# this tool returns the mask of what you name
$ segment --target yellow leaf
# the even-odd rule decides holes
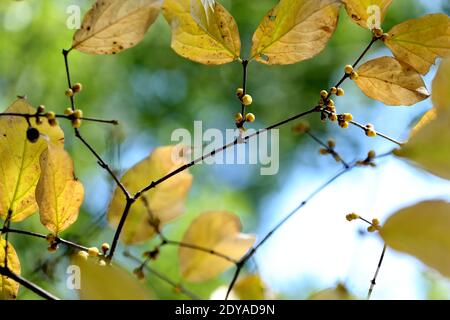
[[[62,147],[64,143],[64,135],[59,126],[51,127],[45,120],[41,125],[36,125],[35,119],[30,119],[31,124],[38,129],[41,135],[38,140],[34,143],[29,142],[26,136],[28,125],[24,118],[15,116],[0,116],[0,218],[5,219],[8,214],[8,210],[12,210],[11,221],[21,221],[37,211],[38,208],[35,197],[35,189],[40,175],[39,156],[47,147],[47,140]],[[19,99],[12,104],[4,113],[36,114],[36,109],[29,105],[25,99]]]
[[[254,274],[243,277],[238,280],[234,286],[233,291],[234,295],[237,296],[241,300],[266,300],[266,290],[265,285],[262,280],[258,275]]]
[[[352,300],[354,299],[345,286],[341,284],[339,284],[334,288],[326,289],[321,291],[314,294],[309,297],[309,300]]]
[[[430,122],[436,119],[437,117],[437,111],[435,108],[431,108],[433,109],[428,110],[421,118],[417,124],[416,124],[412,130],[411,135],[412,136],[414,136],[416,134],[425,126]]]
[[[102,0],[98,0],[85,16],[81,28],[74,35],[72,47],[73,48],[86,53],[95,54],[114,54],[137,45],[143,38],[148,29],[158,17],[162,4],[162,0]]]
[[[442,111],[450,112],[450,59],[442,60],[441,64],[435,77],[433,81],[432,90],[432,98],[434,106],[439,110]]]
[[[369,97],[382,102],[387,105],[396,106],[404,105],[409,106],[419,102],[429,97],[429,93],[421,76],[411,67],[391,57],[382,57],[370,61],[362,65],[358,70],[359,77],[356,82],[360,89]]]
[[[383,21],[385,17],[387,10],[391,4],[393,0],[341,0],[345,5],[346,10],[351,19],[359,25],[364,28],[371,29],[376,28],[380,28]]]
[[[427,265],[437,270],[447,277],[450,277],[450,215],[450,203],[439,201],[426,201],[401,210],[390,217],[386,222],[380,232],[380,234],[388,246],[394,249],[414,256]]]
[[[251,53],[251,57],[264,64],[290,64],[302,61],[313,57],[322,51],[335,30],[337,24],[340,4],[340,0],[281,0],[264,18],[253,36],[253,43]]]
[[[417,19],[412,19],[395,26],[388,32],[389,36],[384,40],[386,45],[390,48],[398,60],[405,62],[422,74],[426,74],[434,63],[436,58],[450,55],[450,18],[445,14],[431,14]]]
[[[68,153],[64,149],[50,145],[47,150],[41,154],[40,159],[41,175],[36,188],[36,199],[38,203],[41,223],[54,234],[58,234],[66,229],[76,221],[84,196],[84,189],[82,184],[75,178],[74,173],[73,162]]]
[[[153,220],[158,220],[161,226],[181,215],[184,211],[184,203],[192,183],[192,177],[187,170],[185,170],[145,193],[142,196],[138,201],[134,203],[130,211],[122,233],[122,240],[127,244],[132,244],[142,242],[149,239],[155,235],[155,230],[150,221]],[[168,174],[185,164],[184,160],[175,158],[178,147],[165,146],[155,149],[150,156],[140,162],[126,172],[121,181],[128,191],[134,194],[149,184],[149,182],[158,180]],[[111,224],[115,227],[118,225],[126,204],[126,198],[118,187],[115,191],[108,210],[108,218]]]
[[[222,211],[216,212],[208,212],[202,214],[194,220],[184,235],[182,242],[188,244],[215,251],[237,261],[245,255],[255,242],[255,237],[241,233],[241,225],[239,217],[231,213]],[[201,282],[215,277],[234,265],[233,262],[229,261],[224,258],[198,250],[184,247],[179,247],[179,253],[180,267],[183,278],[191,282]]]
[[[6,300],[15,299],[17,296],[19,288],[19,284],[13,280],[2,275],[0,275],[0,300]],[[14,273],[20,276],[21,269],[20,262],[18,258],[17,254],[13,246],[8,242],[8,268]],[[0,266],[4,267],[5,249],[6,241],[0,237]]]
[[[172,47],[175,52],[181,56],[200,63],[210,65],[218,65],[228,63],[238,59],[240,55],[241,45],[238,28],[234,19],[226,9],[216,1],[210,1],[206,6],[199,0],[165,0],[163,7],[163,12],[165,17],[172,29]]]
[[[441,177],[448,179],[450,179],[450,130],[450,116],[448,113],[442,114],[438,114],[437,119],[430,121],[423,120],[423,122],[418,128],[414,130],[413,134],[407,143],[399,150],[394,153],[398,156],[403,157],[413,161],[432,173]]]
[[[139,282],[137,278],[123,269],[115,265],[99,265],[95,260],[91,258],[87,260],[74,256],[73,263],[79,267],[80,283],[80,287],[78,293],[81,300],[150,300],[152,296]],[[77,273],[72,276],[76,277]]]

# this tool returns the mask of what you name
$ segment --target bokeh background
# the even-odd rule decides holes
[[[215,67],[199,65],[177,56],[170,48],[170,29],[161,15],[139,46],[114,56],[92,56],[74,51],[70,56],[73,81],[82,83],[85,89],[77,98],[77,104],[88,116],[121,120],[118,127],[84,123],[82,133],[119,174],[146,156],[157,146],[170,144],[171,133],[178,128],[193,129],[194,120],[202,120],[204,128],[233,129],[233,116],[240,107],[235,98],[235,89],[241,85],[241,65],[236,63]],[[346,222],[345,215],[353,211],[368,218],[378,217],[383,220],[398,209],[425,199],[450,199],[450,184],[394,157],[382,158],[376,169],[357,169],[335,182],[316,197],[263,246],[248,266],[246,273],[259,272],[270,290],[279,298],[304,299],[316,291],[344,283],[353,294],[361,298],[365,297],[383,245],[378,236],[366,233],[364,224]],[[168,238],[180,239],[189,222],[203,211],[225,209],[238,214],[242,219],[245,232],[254,233],[260,238],[313,191],[341,168],[332,158],[319,156],[319,146],[306,137],[293,134],[290,125],[280,130],[280,172],[274,176],[261,176],[259,165],[199,166],[193,169],[194,185],[189,197],[185,215],[165,228]],[[69,105],[64,93],[66,81],[61,49],[70,47],[74,31],[66,28],[67,6],[78,4],[84,14],[93,2],[85,0],[28,0],[24,1],[0,1],[0,107],[3,111],[19,95],[26,95],[33,105],[43,104],[49,109],[60,113]],[[260,128],[307,109],[315,103],[320,90],[331,86],[340,76],[344,65],[353,62],[369,41],[371,34],[351,22],[343,9],[337,31],[324,52],[312,59],[295,65],[270,67],[252,63],[249,70],[249,90],[255,101],[251,108],[258,118],[253,127]],[[87,197],[78,221],[62,236],[90,246],[111,240],[113,233],[105,218],[105,211],[114,186],[109,177],[97,166],[94,158],[74,137],[69,123],[61,123],[66,133],[66,146],[74,158],[77,174],[85,185]],[[450,297],[450,283],[412,257],[388,250],[373,297],[380,299],[446,299]],[[399,140],[406,139],[412,124],[432,105],[430,99],[413,107],[388,107],[366,98],[350,80],[343,86],[348,94],[337,102],[340,111],[351,112],[361,122],[371,122],[381,131]],[[56,255],[47,253],[45,241],[12,235],[11,239],[20,257],[24,276],[64,298],[73,299],[77,296],[65,288],[67,255],[62,248]],[[314,133],[323,139],[335,138],[338,152],[348,161],[363,158],[371,148],[381,154],[392,150],[396,146],[381,139],[368,139],[358,128],[343,129],[311,120]],[[223,5],[236,17],[242,38],[244,58],[249,50],[252,34],[267,11],[276,4],[277,0],[222,0]],[[433,12],[450,12],[449,1],[394,0],[383,26],[385,30],[402,21]],[[164,248],[160,257],[152,266],[176,281],[180,281],[176,248]],[[231,280],[232,270],[206,283],[184,285],[205,299]],[[184,298],[165,283],[150,275],[145,282],[157,298],[168,299]],[[14,227],[46,233],[35,215]],[[379,43],[364,60],[391,54]],[[151,242],[129,249],[137,255],[153,247]],[[118,255],[120,263],[130,270],[137,266],[121,256],[122,246]],[[22,288],[19,298],[32,299],[39,298]],[[425,79],[429,89],[436,68]]]

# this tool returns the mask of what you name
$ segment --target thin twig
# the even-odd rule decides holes
[[[367,299],[368,300],[370,300],[372,294],[375,286],[376,285],[376,281],[380,271],[382,264],[384,260],[385,254],[387,249],[387,245],[385,243],[378,263],[376,271],[372,280],[371,279],[371,284],[368,292]]]
[[[178,241],[168,240],[164,239],[165,243],[169,245],[173,245],[190,249],[204,252],[224,259],[237,265],[238,261],[226,255],[211,249],[187,243],[180,242]]]

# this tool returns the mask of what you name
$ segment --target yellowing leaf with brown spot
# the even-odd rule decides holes
[[[405,158],[409,159],[428,171],[443,178],[450,179],[450,121],[450,113],[437,113],[435,120],[429,121],[424,120],[420,127],[418,127],[405,145],[400,149],[395,152],[396,155]]]
[[[258,275],[254,274],[252,275],[248,275],[239,279],[235,284],[233,290],[234,295],[238,297],[240,301],[241,300],[266,300],[266,290],[265,285],[262,280]]]
[[[203,5],[202,0],[165,0],[163,7],[163,12],[166,19],[172,29],[172,41],[171,46],[176,53],[183,57],[203,64],[212,65],[218,65],[228,63],[238,59],[240,55],[241,45],[238,28],[236,22],[229,12],[217,1],[210,1],[208,5]]]
[[[0,300],[8,300],[15,299],[17,296],[20,284],[11,279],[0,274]],[[8,242],[8,267],[11,271],[17,275],[20,275],[21,269],[20,262],[18,258],[17,254],[13,246]],[[5,253],[5,249],[6,241],[0,237],[0,266],[4,268]]]
[[[243,257],[256,241],[254,236],[241,233],[241,225],[239,217],[231,213],[223,211],[203,213],[193,221],[183,237],[183,243],[209,250],[212,250],[236,261]],[[221,257],[199,250],[180,246],[179,251],[180,268],[183,278],[191,282],[201,282],[215,277],[234,265],[233,262]]]
[[[64,149],[50,145],[47,150],[42,153],[40,159],[41,175],[36,188],[36,199],[38,203],[41,223],[50,231],[54,234],[58,234],[66,229],[76,221],[82,203],[84,198],[84,189],[82,184],[74,177],[74,171],[73,162],[68,153]]]
[[[264,18],[253,36],[253,43],[251,53],[251,57],[264,64],[291,64],[311,58],[320,53],[324,48],[331,37],[337,25],[340,4],[340,0],[281,0]]]
[[[411,67],[391,57],[382,57],[365,63],[357,70],[359,77],[356,82],[360,89],[369,97],[382,102],[387,105],[394,106],[409,106],[419,102],[429,97],[429,93],[421,76]]]
[[[345,286],[341,284],[339,284],[334,288],[326,289],[313,294],[309,297],[309,300],[352,300],[354,299],[352,295],[350,294]]]
[[[184,211],[184,203],[186,199],[192,183],[192,175],[186,170],[161,183],[157,187],[150,190],[143,194],[133,205],[130,211],[121,236],[123,241],[127,244],[133,244],[142,242],[151,238],[156,234],[154,227],[150,221],[158,220],[161,226],[180,216]],[[152,181],[156,181],[182,166],[186,163],[182,158],[177,159],[177,155],[180,150],[178,147],[167,146],[157,148],[146,158],[127,171],[121,181],[128,191],[133,194],[139,191],[145,187]],[[108,211],[108,221],[115,227],[118,225],[126,204],[126,199],[122,191],[117,187],[110,203]]]
[[[37,211],[38,208],[35,197],[35,189],[41,172],[39,162],[39,158],[41,154],[47,147],[47,139],[53,144],[63,147],[64,141],[64,134],[59,126],[51,127],[45,120],[41,125],[36,125],[35,119],[30,119],[31,124],[40,131],[41,135],[36,143],[32,143],[27,140],[26,133],[28,126],[27,122],[23,117],[11,116],[0,116],[0,218],[6,219],[8,215],[8,210],[12,211],[11,217],[12,221],[21,221]],[[3,113],[24,114],[35,114],[36,110],[24,99],[18,99]]]
[[[96,259],[91,258],[85,260],[75,255],[72,260],[75,265],[79,266],[81,281],[78,293],[81,300],[148,300],[152,299],[151,293],[143,287],[137,278],[127,271],[116,265],[99,265]]]
[[[432,88],[432,98],[434,106],[440,111],[450,112],[450,58],[448,59],[442,60],[441,64],[433,81]]]
[[[148,29],[154,22],[158,16],[161,10],[162,0],[97,0],[93,7],[88,11],[83,20],[82,26],[74,35],[72,47],[73,48],[86,53],[95,54],[114,54],[137,45],[143,38]]]
[[[450,278],[450,232],[450,203],[442,201],[426,201],[401,210],[396,213],[389,218],[381,229],[380,234],[388,246],[398,251],[413,255],[427,265],[437,270],[445,276]]]
[[[426,74],[434,63],[436,58],[450,55],[450,18],[445,14],[431,14],[417,19],[412,19],[395,26],[388,32],[389,37],[385,39],[385,43],[391,50],[397,59],[408,64],[422,74]]]
[[[341,0],[345,5],[346,10],[351,19],[359,25],[364,28],[371,29],[376,28],[380,28],[381,24],[384,20],[387,11],[393,0]]]

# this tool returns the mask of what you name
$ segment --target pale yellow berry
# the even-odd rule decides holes
[[[379,226],[380,224],[380,223],[379,219],[374,218],[372,221],[372,224],[375,226]]]
[[[83,117],[83,113],[82,110],[77,109],[77,111],[76,109],[73,113],[73,117],[76,119],[79,119]]]
[[[72,97],[74,95],[74,91],[70,88],[69,88],[65,91],[65,95],[69,97]]]
[[[339,96],[344,96],[345,94],[345,93],[344,89],[340,88],[338,88],[337,91],[336,95]]]
[[[367,129],[366,131],[366,135],[369,137],[376,137],[377,135],[376,131],[372,129]]]
[[[337,92],[337,88],[336,87],[332,87],[330,90],[331,95],[332,94],[336,94]]]
[[[384,33],[382,29],[380,28],[375,28],[372,30],[374,35],[376,36],[374,37],[380,38],[382,37]]]
[[[354,80],[358,80],[359,76],[357,72],[353,71],[350,75],[350,79],[356,81]]]
[[[85,260],[87,260],[89,255],[88,252],[84,251],[78,251],[77,255],[81,258]]]
[[[101,246],[102,251],[105,253],[110,249],[110,245],[107,243],[103,243]]]
[[[371,159],[375,158],[376,156],[376,155],[375,151],[372,150],[368,152],[368,158]]]
[[[344,121],[345,121],[349,122],[353,120],[353,118],[352,114],[348,113],[344,113],[343,116]]]
[[[82,120],[78,119],[74,119],[73,121],[72,119],[72,127],[76,129],[80,128],[82,123]]]
[[[324,99],[328,97],[328,92],[326,90],[322,90],[320,93],[320,96]]]
[[[39,105],[37,109],[37,113],[40,114],[44,113],[45,111],[45,106],[43,105]]]
[[[349,127],[349,123],[346,121],[340,121],[339,124],[341,128],[347,129]]]
[[[243,105],[245,106],[249,106],[251,105],[253,101],[252,97],[248,94],[247,94],[243,96],[242,101]]]
[[[236,94],[238,98],[242,98],[244,94],[244,90],[242,88],[238,88],[236,91]]]
[[[70,108],[66,108],[64,112],[64,113],[66,116],[70,116],[72,115],[74,111],[73,112],[72,108],[68,107]]]
[[[75,84],[74,84],[72,88],[73,92],[77,93],[81,91],[82,89],[82,85],[81,83],[77,83]]]
[[[338,120],[338,116],[334,113],[330,115],[329,118],[332,122],[334,122]]]
[[[345,74],[350,75],[353,71],[353,66],[351,65],[346,65],[345,68]]]
[[[333,149],[334,148],[336,147],[336,143],[333,139],[329,139],[327,142],[328,146]]]
[[[97,257],[99,254],[99,249],[96,247],[92,247],[88,249],[88,255],[92,257]]]
[[[57,120],[55,119],[52,119],[48,120],[49,125],[53,127],[57,126],[58,124]]]
[[[329,150],[325,148],[323,148],[319,150],[319,152],[321,155],[325,155],[329,154]]]
[[[246,121],[250,123],[254,122],[256,118],[254,114],[252,113],[248,113],[246,116]]]
[[[243,115],[241,113],[237,113],[235,116],[235,121],[238,123],[242,122],[243,118]]]
[[[330,107],[334,107],[335,105],[334,101],[331,99],[327,102],[327,106]]]
[[[52,120],[56,119],[56,114],[53,112],[51,111],[46,113],[46,117],[48,120]]]
[[[368,232],[372,233],[376,231],[377,229],[373,226],[369,226],[367,229]]]

